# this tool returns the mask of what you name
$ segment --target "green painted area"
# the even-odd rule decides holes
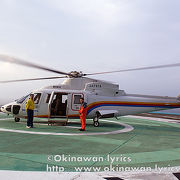
[[[138,119],[126,117],[122,117],[118,120],[114,119],[109,119],[112,121],[117,121],[134,126],[134,130],[130,132],[119,134],[84,136],[56,136],[48,135],[26,134],[22,134],[14,132],[4,132],[0,131],[0,170],[11,170],[34,171],[46,171],[48,166],[49,169],[57,165],[65,168],[65,171],[75,171],[75,167],[99,167],[104,168],[110,166],[110,164],[117,167],[155,167],[155,165],[161,166],[180,166],[180,140],[179,136],[180,132],[180,124],[172,124],[164,122],[160,122],[144,119]],[[0,128],[20,130],[40,132],[52,132],[75,133],[79,133],[78,128],[80,125],[79,120],[73,120],[74,122],[69,124],[68,127],[62,126],[48,126],[47,124],[41,123],[35,124],[36,128],[32,129],[25,129],[26,121],[23,120],[16,124],[13,119],[1,120],[8,117],[0,114],[0,124]],[[87,120],[87,132],[109,132],[118,130],[124,128],[120,125],[109,122],[100,122],[100,127],[93,127],[91,120]]]

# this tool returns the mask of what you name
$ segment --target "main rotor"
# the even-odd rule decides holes
[[[26,79],[12,80],[4,81],[0,81],[0,83],[18,82],[25,81],[43,80],[52,79],[69,78],[81,78],[87,76],[97,75],[115,73],[124,72],[135,71],[148,70],[153,69],[168,68],[180,66],[180,63],[170,64],[161,65],[142,67],[134,68],[124,69],[113,71],[99,72],[93,73],[89,73],[85,74],[81,72],[83,71],[72,71],[68,73],[51,68],[40,65],[26,61],[23,60],[12,56],[1,54],[0,55],[0,61],[5,62],[7,62],[15,64],[24,66],[38,69],[63,75],[64,76],[61,76],[45,77]]]

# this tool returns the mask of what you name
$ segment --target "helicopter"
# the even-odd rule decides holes
[[[10,103],[6,104],[1,107],[1,111],[4,113],[13,115],[15,122],[19,122],[21,118],[27,118],[27,115],[25,107],[30,94],[34,94],[34,102],[35,104],[34,117],[43,118],[48,118],[48,120],[55,118],[62,119],[66,126],[68,119],[80,118],[78,112],[81,106],[80,99],[82,96],[87,104],[87,119],[93,119],[93,123],[94,127],[99,127],[99,118],[110,118],[114,117],[117,118],[121,116],[138,114],[168,109],[176,108],[180,108],[180,97],[157,96],[136,94],[128,94],[123,90],[119,89],[119,85],[111,82],[86,77],[89,76],[103,74],[118,73],[122,72],[135,71],[163,68],[169,68],[173,67],[180,66],[180,63],[145,67],[126,69],[119,70],[115,71],[101,72],[85,74],[81,72],[73,71],[68,73],[47,67],[39,65],[14,57],[6,55],[0,55],[0,61],[12,63],[28,67],[34,68],[59,74],[64,75],[62,76],[45,77],[39,78],[25,79],[4,81],[0,81],[0,83],[7,83],[27,81],[31,81],[51,79],[59,79],[61,78],[66,79],[60,84],[43,87],[37,90],[34,90],[27,95]]]

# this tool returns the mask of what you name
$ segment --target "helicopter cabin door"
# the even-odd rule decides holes
[[[67,116],[67,110],[68,98],[68,94],[63,92],[64,93],[60,92],[55,92],[54,90],[51,94],[51,96],[49,102],[49,118],[59,118],[63,117],[62,118]]]
[[[87,100],[83,93],[72,93],[71,98],[71,113],[72,117],[78,117],[79,119],[79,110],[81,105],[80,100],[80,99],[82,96],[85,100],[85,102],[87,102],[86,99]]]

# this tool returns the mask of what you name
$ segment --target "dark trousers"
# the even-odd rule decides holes
[[[29,109],[27,109],[27,126],[33,127],[33,119],[34,111]]]

